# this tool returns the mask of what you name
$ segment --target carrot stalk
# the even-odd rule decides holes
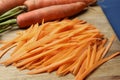
[[[2,33],[11,29],[12,29],[12,27],[7,25],[0,27],[0,33]]]
[[[1,22],[0,25],[0,27],[5,26],[6,26],[6,28],[13,24],[15,25],[17,21],[15,20],[17,19],[11,19],[4,22]]]
[[[17,15],[21,13],[26,10],[26,7],[24,6],[20,6],[16,7],[5,13],[0,16],[0,22],[1,22],[12,17]]]

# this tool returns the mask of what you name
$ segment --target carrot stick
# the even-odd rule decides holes
[[[25,34],[22,36],[21,37],[19,40],[19,41],[22,40],[26,40],[30,39],[33,35],[35,31],[32,31],[36,28],[33,28],[33,24],[28,30],[26,30]],[[29,33],[29,37],[28,35]]]
[[[74,62],[72,61],[70,62],[69,62],[60,66],[57,71],[56,74],[60,76],[63,76],[70,72],[71,71],[67,68]]]
[[[52,63],[57,62],[70,56],[74,54],[71,52],[75,50],[74,49],[77,47],[75,46],[72,47],[72,45],[68,50],[67,48],[64,54],[61,54],[64,56],[61,56],[54,61],[54,62]],[[75,52],[75,54],[76,54],[76,53]]]
[[[113,41],[113,37],[112,39],[108,45],[109,46],[105,47],[106,41],[108,39],[104,38],[104,35],[100,33],[100,31],[96,29],[93,25],[77,20],[79,19],[70,20],[66,19],[59,22],[59,21],[50,22],[46,24],[47,23],[41,23],[43,24],[39,26],[38,24],[34,25],[33,24],[30,28],[23,32],[17,35],[20,37],[15,40],[13,40],[16,45],[16,49],[13,52],[12,56],[2,63],[5,65],[7,65],[11,64],[20,69],[27,69],[32,70],[27,74],[35,74],[45,72],[51,72],[55,70],[57,70],[57,74],[60,75],[65,75],[71,72],[73,74],[76,76],[76,80],[82,80],[92,71],[106,61],[120,54],[120,52],[113,54],[111,58],[111,56],[106,58],[101,58],[104,53],[106,54],[105,50],[107,50],[112,43]],[[2,50],[6,50],[8,46],[7,47]],[[13,44],[9,46],[11,47]]]
[[[90,67],[94,64],[96,57],[96,49],[97,47],[96,42],[93,46],[91,56],[89,66]]]
[[[15,52],[21,48],[19,47],[22,47],[25,43],[27,41],[22,41],[18,42],[17,46],[11,54],[11,56],[14,55]]]
[[[33,61],[19,68],[20,71],[25,69],[33,63]]]
[[[94,70],[107,61],[118,55],[120,55],[120,52],[117,52],[112,55],[106,58],[102,59],[94,64],[94,65],[86,70],[82,75],[75,78],[75,80],[82,80],[86,77]],[[79,74],[78,73],[78,75],[79,75]]]
[[[3,50],[0,54],[0,59],[7,51],[16,46],[16,44],[13,44],[13,45]]]
[[[96,62],[100,60],[104,51],[105,51],[105,47],[102,47],[102,48],[98,50],[95,61],[96,61]]]
[[[21,54],[25,55],[20,57],[16,55],[18,57],[14,58],[11,58],[7,60],[4,64],[7,65],[11,64],[13,62],[19,61],[19,60],[27,58],[33,56],[33,55],[41,52],[40,50],[43,50],[44,48],[45,47],[41,48],[41,47],[34,50],[29,53],[25,54],[27,53],[25,52]],[[54,48],[56,49],[52,49],[55,50],[58,48],[63,47],[61,46],[66,46],[75,45],[79,43],[75,43],[71,44],[69,43],[67,44],[59,45]],[[40,54],[38,55],[42,55],[44,54]],[[49,51],[48,50],[48,52],[49,52]],[[45,52],[45,54],[46,54],[46,53]],[[51,50],[51,51],[52,51],[52,50]]]
[[[87,51],[86,51],[83,53],[82,54],[78,60],[77,64],[75,66],[73,73],[75,76],[77,74],[79,70],[85,59],[87,55]]]
[[[22,37],[23,39],[22,40],[23,43],[22,44],[24,44],[24,45],[21,45],[21,47],[17,51],[15,51],[15,53],[11,53],[15,55],[12,55],[12,57],[5,62],[5,65],[7,65],[8,62],[8,65],[9,65],[10,59],[12,58],[12,59],[15,59],[25,54],[27,51],[25,50],[26,45],[27,45],[34,41],[34,37],[32,38],[29,41],[27,41],[28,42],[24,41],[24,38],[25,36],[23,37],[22,35]],[[32,26],[27,30],[27,32],[31,31],[31,29],[33,29],[33,27]],[[24,44],[24,42],[26,42],[26,44]],[[20,53],[22,53],[21,55]],[[16,46],[19,47],[19,46]],[[28,34],[28,33],[27,33]],[[27,36],[27,35],[26,35]],[[20,38],[21,39],[21,38]],[[26,39],[27,39],[27,38]],[[20,40],[21,41],[21,40]],[[22,52],[21,52],[22,51]],[[25,51],[25,52],[24,51]],[[13,58],[14,57],[14,58]]]
[[[55,42],[51,43],[44,47],[42,48],[40,47],[40,49],[39,48],[38,49],[32,52],[32,54],[37,52],[36,51],[38,52],[39,51],[40,52],[40,50],[42,50],[42,49],[49,47],[51,44],[53,44],[53,43],[55,44]],[[13,58],[11,60],[9,60],[3,64],[8,65],[11,64],[14,61],[14,59],[16,59],[16,58]],[[60,40],[57,41],[55,41],[58,42],[67,38],[66,37]],[[74,34],[71,33],[71,35],[68,36],[68,37]],[[83,43],[86,42],[84,39]],[[96,36],[96,34],[95,35],[93,35],[93,37]],[[26,52],[22,53],[22,54],[25,54]],[[88,39],[88,41],[91,41]],[[23,48],[23,51],[24,51],[24,48]],[[77,33],[77,31],[75,33]],[[81,28],[80,31],[81,31]],[[82,42],[80,43],[81,44]],[[79,31],[79,30],[78,31]],[[92,37],[91,37],[92,38]],[[22,50],[22,49],[21,49]],[[19,56],[18,56],[19,57]]]
[[[86,70],[89,66],[91,57],[91,46],[89,44],[87,52],[86,64],[85,68]]]
[[[42,48],[40,46],[40,50],[39,47],[37,50],[33,51],[29,54],[26,56],[30,56],[32,54],[36,53],[36,51],[39,52],[37,51],[41,52],[39,51],[49,46],[48,44],[47,46],[46,46]],[[11,62],[9,61],[5,64],[9,64],[14,61],[18,61],[17,60],[15,57],[16,60],[12,59],[14,60],[11,60]],[[86,40],[88,41],[84,40],[84,41],[79,44],[81,44],[85,42],[92,40],[90,39]],[[94,36],[97,34],[93,35]],[[50,44],[52,44],[51,42]],[[91,38],[92,38],[92,37],[91,36]],[[62,44],[62,46],[63,46],[63,45]],[[41,55],[41,54],[40,53],[40,55]],[[25,56],[24,57],[25,59]],[[21,58],[22,60],[22,57]]]
[[[34,59],[38,59],[35,57],[39,57],[38,58],[43,56],[51,52],[52,51],[53,51],[61,47],[62,46],[64,45],[60,45],[58,46],[57,47],[45,52],[33,57],[28,59],[28,61],[26,60],[27,61],[20,63],[22,64],[18,64],[18,66],[22,65]],[[71,52],[70,50],[68,53]]]
[[[39,67],[39,65],[41,65],[50,58],[53,56],[46,56],[42,59],[38,60],[39,62],[34,63],[29,69],[34,69],[32,68],[36,69],[34,68],[38,69]]]
[[[63,55],[68,55],[69,53],[68,54],[68,49],[64,49],[62,50],[52,57],[43,63],[42,65],[46,66],[56,62],[62,58],[60,57],[64,57],[65,56]],[[69,48],[72,50],[74,48]],[[62,54],[63,56],[61,56]],[[70,51],[69,50],[69,52],[70,52]]]
[[[79,70],[78,71],[78,72],[75,77],[76,78],[84,73],[86,69],[85,67],[86,65],[86,59],[85,59],[82,64]]]
[[[63,64],[72,60],[76,57],[78,56],[78,51],[79,53],[80,48],[76,48],[78,49],[74,50],[71,54],[73,55],[64,59],[62,59],[62,60],[47,66],[40,69],[31,71],[29,74],[34,74],[46,71],[46,70],[55,68],[56,70],[56,66],[57,67]],[[73,52],[74,54],[72,54]]]
[[[86,27],[80,28],[76,30],[71,33],[69,33],[71,34],[61,39],[57,40],[50,44],[45,47],[50,46],[54,44],[58,43],[67,39],[75,34],[77,34],[79,32],[84,31],[84,29],[88,28],[88,26],[84,26]],[[37,44],[39,44],[43,42],[44,40],[43,38],[43,41],[41,42],[37,42],[39,43],[33,44],[36,46],[31,46],[31,47],[35,48],[33,47],[38,47]],[[49,35],[47,38],[44,38],[46,39],[48,39]],[[53,36],[53,35],[52,34],[52,36]],[[50,36],[50,38],[51,38],[51,37]],[[45,40],[45,41],[46,41],[47,40]],[[30,49],[31,49],[31,48],[30,47]]]
[[[104,46],[105,46],[105,45],[107,41],[106,37],[103,41],[102,39],[102,42],[98,48],[98,49]]]
[[[33,70],[27,74],[34,74],[43,72],[49,69],[58,67],[58,66],[63,64],[69,61],[71,61],[71,59],[75,58],[72,56],[73,57],[69,57],[56,63],[54,63],[48,66],[44,67],[40,69]]]
[[[106,48],[103,54],[102,53],[102,58],[105,57],[106,54],[110,48],[115,38],[115,36],[112,36],[109,43]]]
[[[50,33],[50,35],[58,33],[63,32],[70,30],[74,27],[75,24],[79,23],[79,20],[78,19],[74,19],[70,22],[65,24],[63,23],[61,23],[65,25],[61,26],[61,25],[56,28],[55,30]]]
[[[17,64],[17,67],[19,67],[25,64],[30,62],[31,61],[35,59],[37,59],[51,53],[53,51],[59,48],[59,46],[56,48],[52,49],[40,54],[27,59],[22,62]]]
[[[1,47],[0,46],[0,50],[5,50],[3,49],[7,48],[12,45],[15,44],[17,39],[19,39],[20,36],[19,36],[14,39],[8,42],[4,45]]]
[[[4,44],[8,42],[6,41],[4,41],[0,40],[0,44]]]
[[[59,36],[55,35],[49,35],[51,36],[46,36],[41,39],[39,39],[39,40],[35,42],[30,44],[31,46],[26,47],[26,50],[30,51],[31,50],[32,50],[37,47],[42,46],[43,46],[48,43],[55,39],[55,38]]]

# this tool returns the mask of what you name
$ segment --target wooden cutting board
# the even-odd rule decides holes
[[[26,74],[26,70],[24,71],[20,71],[14,67],[13,66],[7,67],[3,67],[5,66],[0,65],[0,80],[74,80],[74,76],[72,74],[68,74],[67,76],[62,77],[56,76],[56,73],[54,72],[50,74],[46,73],[34,75],[28,75]],[[92,7],[88,7],[90,8],[86,11],[77,15],[77,18],[84,20],[85,20],[90,23],[95,25],[99,30],[100,28],[100,30],[107,38],[111,38],[109,37],[114,34],[113,30],[107,20],[100,7],[98,6],[94,6]],[[118,56],[102,65],[98,68],[85,79],[87,80],[120,80],[120,56]],[[16,35],[16,31],[17,31],[19,30],[14,30],[11,32],[7,32],[4,34],[0,35],[1,37],[1,39],[5,40],[9,40],[15,37]],[[116,39],[113,44],[110,50],[107,55],[108,56],[114,52],[119,51],[120,51],[120,43],[117,38]],[[10,55],[6,54],[8,55],[5,55],[4,59],[8,57]]]

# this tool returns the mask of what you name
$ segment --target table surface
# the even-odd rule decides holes
[[[45,73],[34,75],[28,75],[26,74],[26,70],[22,71],[20,71],[14,67],[12,66],[6,67],[2,65],[0,65],[0,80],[74,80],[74,76],[71,74],[65,75],[67,76],[61,77],[57,76],[55,72],[48,74],[50,73]],[[114,33],[113,29],[112,28],[106,18],[104,14],[99,6],[91,6],[93,7],[89,7],[88,10],[82,13],[78,14],[80,15],[75,16],[80,19],[85,20],[90,23],[95,25],[107,38],[110,38]],[[120,56],[118,56],[114,58],[105,63],[98,68],[85,79],[87,80],[102,80],[100,79],[105,80],[120,80]],[[10,40],[16,36],[16,31],[19,31],[19,29],[15,29],[17,30],[9,31],[7,32],[1,35],[0,34],[1,39],[6,40]],[[120,43],[117,38],[116,36],[116,39],[113,44],[111,48],[107,54],[107,56],[117,51],[120,51]],[[8,53],[4,58],[0,60],[1,61],[8,57]]]

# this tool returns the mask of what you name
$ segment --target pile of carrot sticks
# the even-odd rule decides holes
[[[9,41],[3,43],[3,46],[0,47],[0,52],[1,50],[0,57],[2,57],[5,53],[6,55],[9,50],[13,49],[9,58],[1,63],[2,64],[6,66],[11,65],[15,66],[16,67],[21,70],[27,69],[31,71],[29,72],[27,73],[29,74],[35,74],[44,72],[48,72],[49,73],[55,71],[57,75],[63,76],[69,73],[71,73],[75,76],[75,80],[83,80],[94,70],[100,66],[100,65],[114,57],[118,55],[120,55],[120,52],[117,52],[108,57],[105,57],[113,42],[115,37],[114,36],[109,40],[107,40],[104,36],[94,25],[90,24],[85,21],[77,19],[69,20],[70,19],[65,19],[63,20],[44,23],[44,21],[43,20],[42,25],[37,24],[33,25],[29,28],[26,30],[18,32],[16,37],[13,39]]]

